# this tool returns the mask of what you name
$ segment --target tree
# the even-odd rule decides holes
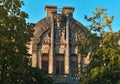
[[[81,84],[119,84],[120,82],[120,46],[118,46],[118,44],[119,36],[115,34],[112,30],[111,26],[113,19],[114,16],[112,16],[108,17],[107,13],[104,12],[107,10],[102,7],[98,7],[94,13],[93,12],[94,16],[89,18],[86,15],[85,18],[88,22],[89,21],[93,23],[89,26],[91,32],[91,36],[93,33],[94,32],[96,32],[96,36],[100,39],[94,42],[98,45],[96,46],[92,45],[92,50],[90,55],[90,59],[91,61],[87,68],[87,70],[86,72],[81,79]],[[107,31],[103,30],[107,27],[109,28],[109,31]],[[92,43],[93,45],[93,41],[91,41],[90,46],[91,46]],[[95,38],[91,38],[91,40],[94,39]],[[102,14],[102,18],[101,16]],[[101,34],[98,34],[99,33]]]
[[[114,18],[113,14],[112,16],[107,16],[109,15],[105,12],[108,10],[101,6],[99,7],[97,7],[93,13],[93,16],[89,17],[86,15],[83,17],[89,22],[91,22],[91,25],[88,26],[90,33],[91,31],[96,32],[102,34],[104,32],[105,28],[109,28],[109,30],[112,30],[111,27],[112,22]]]
[[[106,32],[108,33],[104,33],[104,37],[103,44],[102,42],[100,48],[97,49],[93,51],[91,55],[91,59],[92,59],[88,68],[88,70],[84,77],[83,77],[81,82],[83,83],[81,84],[85,84],[84,82],[86,82],[87,79],[87,83],[90,84],[97,84],[95,83],[100,84],[119,84],[120,82],[120,45],[119,47],[117,43],[119,38],[117,37],[119,36],[115,36],[117,35],[111,32]]]
[[[18,0],[0,0],[0,83],[3,84],[13,84],[22,83],[23,81],[24,76],[27,70],[26,67],[28,67],[28,62],[29,58],[28,49],[26,45],[28,45],[32,36],[33,29],[31,28],[31,24],[28,23],[27,24],[25,19],[28,18],[28,15],[24,12],[19,9],[24,5],[22,1]]]
[[[51,77],[50,79],[49,75],[48,77],[45,71],[40,69],[37,67],[28,67],[28,70],[26,74],[25,73],[24,84],[53,84],[53,81]]]
[[[28,18],[28,14],[23,11],[20,10],[20,8],[24,5],[23,1],[17,0],[4,0],[0,1],[0,84],[48,84],[49,81],[49,84],[52,84],[52,79],[45,74],[44,71],[37,68],[32,68],[34,67],[29,66],[29,59],[30,55],[28,52],[28,47],[30,40],[31,42],[31,38],[33,35],[33,28],[34,24],[32,23],[26,23],[26,18]]]

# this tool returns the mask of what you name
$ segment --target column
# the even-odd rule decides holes
[[[32,50],[32,66],[35,67],[37,66],[37,50]]]
[[[69,51],[70,53],[69,49],[70,51],[69,40],[69,17],[67,15],[66,26],[66,41],[67,43],[66,50],[65,63],[65,74],[69,74],[70,69],[69,68],[70,64],[69,66],[69,58],[70,54]]]
[[[37,47],[37,53],[36,51],[37,55],[36,59],[37,63],[36,61],[36,67],[39,67],[39,51]]]
[[[81,56],[79,54],[78,59],[78,71],[79,69],[78,73],[80,74],[80,66],[81,68],[80,63],[81,57],[80,59]]]
[[[40,49],[39,54],[39,68],[42,69],[42,54],[40,53],[42,53]]]
[[[53,69],[54,67],[53,68],[54,62],[53,64],[54,60],[54,17],[53,16],[55,15],[51,14],[51,52],[49,56],[49,74],[52,74],[53,73]]]

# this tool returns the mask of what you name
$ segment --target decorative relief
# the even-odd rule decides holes
[[[71,54],[75,54],[75,46],[71,46],[70,51]]]
[[[56,46],[55,47],[55,53],[58,54],[59,53],[64,54],[65,52],[65,46],[63,45],[58,45]]]
[[[61,40],[60,38],[61,42],[63,42],[65,41],[65,30],[62,30],[61,33]]]
[[[54,16],[55,22],[55,42],[61,43],[60,42],[64,43],[66,38],[65,37],[65,33],[66,33],[65,29],[66,25],[65,27],[66,23],[66,17],[61,14],[57,14]]]
[[[38,45],[37,43],[37,48],[39,51],[39,48],[41,52],[44,53],[49,53],[50,51],[50,46],[51,38],[50,40],[51,35],[51,31],[49,29],[47,30],[43,33],[42,34],[38,41],[40,41]]]
[[[62,20],[62,16],[57,14],[56,16],[56,20],[57,28],[60,29]]]
[[[59,52],[64,54],[65,52],[65,47],[66,46],[62,45],[61,44]]]
[[[87,30],[82,24],[73,19],[72,21],[71,19],[70,27],[71,31],[76,35],[75,39],[76,37],[76,41],[78,39],[85,39],[87,35],[87,31],[86,33]]]
[[[50,22],[48,18],[46,18],[42,20],[36,24],[35,28],[34,37],[32,41],[33,50],[36,49],[37,49],[37,45],[40,41],[40,37],[46,30],[50,28]],[[48,26],[48,24],[49,24],[49,25]]]
[[[44,53],[49,53],[50,51],[50,49],[49,45],[42,45],[41,52]]]
[[[66,18],[66,17],[61,14],[56,14],[54,18],[55,18],[55,24],[57,25],[55,25],[57,29],[61,29],[64,28],[65,30]]]
[[[49,35],[43,38],[46,38],[42,40],[40,38],[43,34],[48,29],[51,27],[51,23],[50,20],[51,22],[50,18],[46,18],[42,20],[36,24],[35,29],[34,37],[32,41],[33,45],[32,43],[33,49],[37,49],[37,44],[41,41],[45,43],[50,43],[50,39]],[[60,43],[65,43],[66,41],[66,28],[65,30],[66,24],[66,16],[65,16],[61,14],[56,14],[54,17],[55,23],[54,28],[55,26],[55,32],[54,36],[55,34],[55,40],[53,41]],[[75,21],[77,20],[71,19],[70,20],[70,29],[73,33],[75,35],[69,34],[71,35],[70,40],[73,41],[74,41],[80,38],[85,38],[86,36],[86,35],[81,33],[81,32],[85,33],[84,31],[86,30],[85,27],[78,22]]]
[[[74,32],[70,31],[70,43],[74,43],[76,41],[76,37]]]
[[[46,36],[43,36],[42,43],[50,43],[51,41],[50,32],[48,32],[44,35]]]
[[[65,42],[65,29],[60,30],[56,29],[55,34],[55,42],[63,42],[61,43]]]

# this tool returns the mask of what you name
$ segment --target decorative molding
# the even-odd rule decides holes
[[[35,27],[34,26],[35,31],[34,34],[34,38],[32,38],[32,45],[33,49],[37,49],[37,45],[40,41],[40,37],[44,34],[43,33],[49,29],[50,29],[50,24],[51,24],[49,19],[47,18],[45,18],[43,19],[37,23]]]
[[[34,34],[34,38],[32,38],[32,44],[33,50],[36,49],[37,49],[37,44],[40,43],[40,38],[43,34],[43,33],[49,29],[50,29],[51,23],[49,18],[47,17],[38,22],[34,28],[35,30]],[[87,32],[87,30],[81,23],[77,22],[77,20],[71,18],[70,21],[70,30],[76,35],[77,35],[78,40],[79,38],[83,38],[84,39],[87,35],[88,30]],[[64,28],[65,26],[64,22],[65,24],[66,21],[66,17],[62,15],[58,14],[60,15],[55,16],[57,15],[55,15],[54,19],[59,22],[54,22],[58,24],[55,24],[59,27],[57,28],[59,29],[60,26],[60,30],[59,31],[63,31],[65,32]],[[61,39],[65,39],[64,38],[63,34],[66,34],[64,33],[63,32],[60,36]],[[51,43],[49,42],[48,42],[49,44]],[[60,16],[59,18],[57,17]],[[57,19],[59,20],[56,20]],[[57,31],[59,30],[56,30]]]

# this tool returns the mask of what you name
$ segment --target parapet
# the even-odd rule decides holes
[[[62,10],[62,14],[66,16],[72,16],[74,11],[74,7],[64,6]],[[51,16],[51,14],[54,14],[52,13],[57,14],[57,6],[45,6],[45,9],[47,13],[47,16]]]
[[[69,7],[65,6],[64,8],[63,6],[62,13],[67,16],[71,15],[71,17],[74,11],[74,7]]]
[[[45,9],[47,13],[47,16],[49,16],[53,13],[57,13],[57,6],[45,6]]]

